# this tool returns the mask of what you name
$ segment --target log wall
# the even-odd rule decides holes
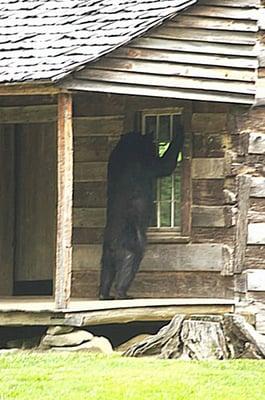
[[[229,106],[219,104],[195,103],[166,99],[111,95],[79,95],[74,98],[74,157],[73,264],[72,293],[73,297],[96,297],[97,293],[102,241],[106,210],[106,174],[108,157],[120,134],[134,128],[136,111],[151,108],[182,107],[186,110],[188,122],[186,128],[186,134],[190,139],[192,151],[190,189],[193,194],[191,207],[192,227],[189,237],[181,238],[150,238],[145,257],[131,291],[134,296],[142,297],[231,297],[233,293],[233,268],[234,244],[236,235],[235,194],[236,182],[231,173],[230,158],[231,139],[228,127]]]
[[[245,259],[241,269],[248,269],[265,268],[265,209],[265,140],[265,129],[264,125],[265,107],[259,107],[249,110],[237,108],[235,112],[231,117],[231,126],[233,126],[233,161],[232,168],[237,170],[237,174],[246,174],[250,177],[249,197],[247,215],[246,238],[246,250]]]

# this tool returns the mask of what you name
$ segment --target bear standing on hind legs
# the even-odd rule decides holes
[[[104,233],[103,250],[101,262],[101,268],[99,298],[103,300],[114,299],[110,295],[110,290],[115,280],[116,299],[128,299],[127,291],[133,280],[143,257],[146,243],[146,233],[152,213],[153,201],[153,184],[156,178],[171,175],[175,168],[179,154],[183,146],[184,134],[181,125],[177,134],[173,139],[164,155],[160,158],[157,154],[152,134],[143,135],[139,133],[132,132],[122,136],[110,156],[108,165],[107,210],[107,219]]]

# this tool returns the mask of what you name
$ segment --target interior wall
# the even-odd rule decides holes
[[[56,171],[56,140],[57,100],[56,96],[0,96],[0,155],[0,270],[1,274],[0,285],[0,296],[16,294],[33,294],[38,295],[52,293],[52,283],[55,266],[56,207],[57,196]]]
[[[0,272],[1,276],[0,281],[0,295],[12,295],[13,289],[13,276],[14,254],[14,126],[10,124],[3,125],[0,125]]]
[[[30,123],[17,125],[16,136],[16,220],[15,253],[15,282],[52,280],[55,262],[56,202],[56,124],[52,123],[34,124]]]

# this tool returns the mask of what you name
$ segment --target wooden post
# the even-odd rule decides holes
[[[57,185],[58,189],[57,200],[57,230],[56,253],[56,267],[55,290],[55,304],[56,308],[61,309],[67,308],[67,305],[70,298],[71,290],[72,254],[72,214],[73,192],[73,140],[72,117],[72,98],[71,94],[58,94],[58,122],[57,137],[58,135],[57,152]]]

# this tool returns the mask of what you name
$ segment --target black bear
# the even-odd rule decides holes
[[[107,208],[107,214],[102,253],[99,298],[103,300],[112,299],[109,292],[115,279],[116,295],[117,300],[128,298],[127,291],[134,278],[143,257],[146,243],[146,233],[152,213],[153,199],[153,184],[156,178],[170,175],[175,169],[179,153],[182,149],[184,134],[181,125],[177,134],[173,139],[164,155],[160,158],[157,154],[152,134],[141,135],[143,134],[133,132],[122,135],[119,141],[110,156],[108,165]]]

